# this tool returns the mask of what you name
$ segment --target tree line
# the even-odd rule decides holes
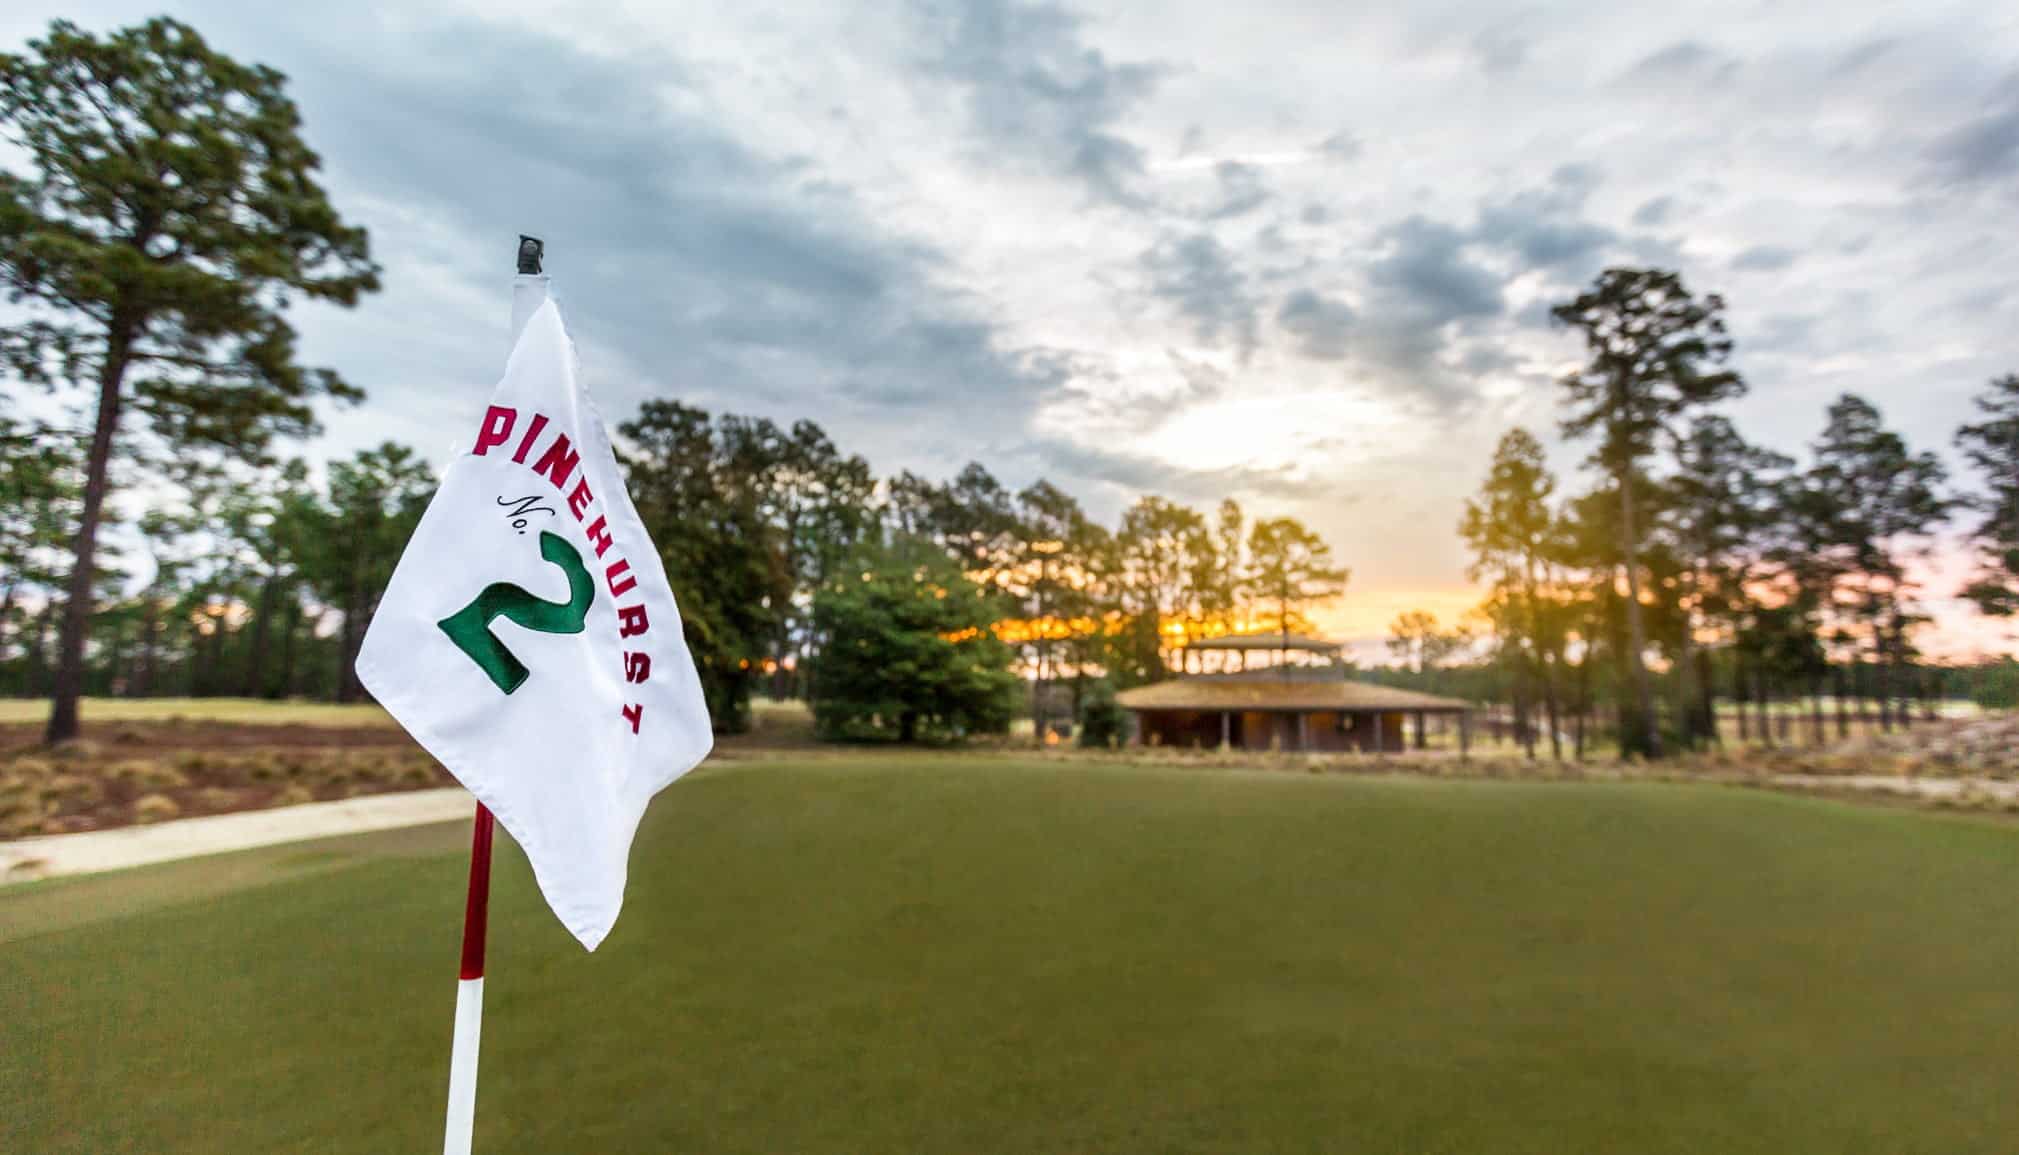
[[[300,363],[288,307],[304,298],[347,308],[379,286],[367,235],[335,210],[281,74],[218,54],[189,26],[163,17],[97,37],[61,20],[19,54],[0,54],[0,124],[17,147],[0,179],[0,361],[17,385],[48,390],[48,405],[0,392],[0,692],[50,696],[49,740],[76,736],[80,694],[231,694],[359,699],[352,659],[400,549],[433,488],[432,472],[412,450],[388,443],[312,470],[279,448],[316,433],[316,403],[355,404],[363,391],[333,371]],[[1459,527],[1486,587],[1481,642],[1417,614],[1395,625],[1397,668],[1375,676],[1506,702],[1558,751],[1601,715],[1624,750],[1649,755],[1716,739],[1719,700],[1753,703],[1803,698],[1819,732],[1823,696],[1874,698],[1886,726],[1930,676],[1913,645],[1924,615],[1912,563],[1939,524],[1968,508],[1983,567],[1967,592],[1989,615],[2019,612],[2019,376],[1991,382],[1957,444],[1987,483],[1979,496],[1954,493],[1936,457],[1911,450],[1868,401],[1847,395],[1831,407],[1805,465],[1746,440],[1719,407],[1744,391],[1718,296],[1695,296],[1669,271],[1614,268],[1552,314],[1585,341],[1586,361],[1560,385],[1561,432],[1588,448],[1583,491],[1564,492],[1534,434],[1510,431]],[[1204,667],[1187,642],[1219,633],[1300,629],[1310,604],[1340,594],[1348,576],[1318,536],[1291,518],[1252,519],[1232,500],[1206,511],[1147,496],[1104,526],[1047,481],[1012,490],[976,464],[945,481],[876,473],[818,429],[653,400],[617,430],[635,502],[666,559],[714,717],[739,729],[757,691],[807,698],[830,735],[909,738],[1000,729],[1026,703],[1040,733],[1121,688]],[[1994,669],[1980,679],[1988,694],[2014,680]]]
[[[1583,492],[1564,493],[1535,434],[1517,427],[1500,440],[1479,493],[1466,506],[1458,529],[1472,555],[1471,576],[1490,590],[1478,616],[1522,729],[1546,735],[1553,755],[1584,751],[1586,720],[1603,710],[1622,751],[1651,757],[1720,740],[1720,699],[1734,708],[1739,736],[1775,740],[1769,719],[1805,702],[1812,739],[1821,742],[1830,726],[1848,736],[1853,701],[1873,703],[1881,729],[1912,723],[1911,702],[1943,691],[1913,642],[1926,617],[1915,565],[1954,515],[1975,511],[1968,531],[1980,554],[1980,572],[1963,593],[1991,616],[2019,613],[2019,375],[1993,379],[1975,398],[1980,419],[1957,430],[1956,445],[1983,476],[1979,494],[1957,491],[1934,453],[1912,450],[1869,400],[1847,393],[1829,406],[1804,463],[1748,440],[1719,406],[1744,393],[1718,295],[1695,296],[1674,272],[1610,268],[1589,290],[1553,309],[1555,318],[1583,337],[1587,358],[1560,386],[1561,433],[1588,448]],[[1460,640],[1417,614],[1394,624],[1392,646],[1421,666],[1453,653]]]
[[[352,664],[371,614],[434,483],[419,455],[390,443],[329,463],[321,478],[276,447],[316,433],[313,402],[356,403],[364,393],[331,370],[301,365],[286,309],[302,298],[348,307],[379,286],[365,231],[344,221],[326,194],[281,73],[218,54],[188,25],[162,17],[100,37],[59,20],[20,54],[0,54],[0,121],[23,154],[17,169],[0,172],[0,272],[11,308],[0,349],[15,383],[47,388],[64,417],[38,418],[10,392],[0,418],[0,691],[51,696],[50,741],[76,736],[82,693],[362,697]],[[1000,728],[1015,655],[1035,673],[1040,726],[1056,680],[1070,680],[1072,711],[1093,671],[1127,685],[1164,676],[1171,643],[1254,611],[1288,625],[1309,601],[1334,595],[1346,578],[1315,534],[1288,518],[1249,523],[1231,501],[1209,519],[1178,504],[1146,497],[1112,530],[1094,524],[1071,496],[1044,481],[1013,492],[975,464],[943,484],[908,473],[882,480],[809,421],[790,426],[654,400],[618,428],[635,502],[664,554],[714,715],[731,730],[744,724],[754,688],[814,698],[830,731]],[[840,659],[897,644],[861,633],[873,622],[904,623],[918,652],[884,663]],[[874,605],[881,574],[937,594],[931,614]]]

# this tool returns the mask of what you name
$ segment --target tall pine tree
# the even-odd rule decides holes
[[[86,391],[96,402],[47,735],[52,742],[75,736],[101,520],[115,446],[137,423],[179,449],[210,447],[235,455],[258,455],[273,436],[311,431],[314,398],[360,396],[332,372],[302,367],[284,311],[290,300],[305,297],[347,305],[378,285],[364,230],[343,223],[316,178],[320,162],[301,137],[301,119],[279,72],[217,54],[187,25],[161,17],[100,39],[61,20],[22,54],[0,54],[0,123],[21,150],[21,171],[0,172],[0,277],[21,317],[0,331],[0,346],[12,368],[30,381]]]

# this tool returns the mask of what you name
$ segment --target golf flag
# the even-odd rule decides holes
[[[458,440],[458,451],[397,566],[363,643],[357,664],[358,677],[392,716],[494,814],[527,854],[544,897],[567,929],[592,951],[611,929],[621,906],[631,839],[651,797],[706,757],[713,741],[706,706],[663,566],[626,492],[606,430],[579,380],[574,349],[555,304],[547,299],[527,320],[488,408]]]

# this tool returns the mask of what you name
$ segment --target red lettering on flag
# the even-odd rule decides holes
[[[517,411],[509,407],[489,406],[473,450],[475,455],[486,455],[489,449],[503,443],[508,437],[516,421]]]
[[[649,627],[647,612],[645,606],[641,605],[618,607],[617,611],[620,621],[620,637],[632,637],[646,632]]]
[[[642,705],[630,704],[623,707],[621,713],[630,724],[633,734],[638,733],[642,715]]]
[[[579,463],[579,454],[573,451],[570,441],[565,434],[560,434],[533,467],[535,473],[546,473],[557,490],[563,489]]]
[[[531,447],[548,421],[545,415],[536,413],[512,458],[514,463],[524,464]]]
[[[587,506],[593,497],[585,478],[578,481],[567,497],[567,503],[572,514],[579,521],[584,517]]]
[[[651,667],[650,655],[642,652],[624,652],[626,682],[641,683],[649,679]]]
[[[627,559],[620,559],[607,568],[606,575],[612,597],[620,597],[637,586],[637,579],[633,576],[629,576],[630,565]],[[620,575],[624,575],[620,581]]]
[[[606,519],[601,516],[588,524],[585,531],[594,547],[596,556],[600,559],[612,544],[612,539],[607,530]]]

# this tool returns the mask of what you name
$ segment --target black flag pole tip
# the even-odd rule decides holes
[[[517,257],[517,272],[522,275],[536,275],[542,272],[544,249],[544,242],[539,238],[522,234],[519,238]]]

